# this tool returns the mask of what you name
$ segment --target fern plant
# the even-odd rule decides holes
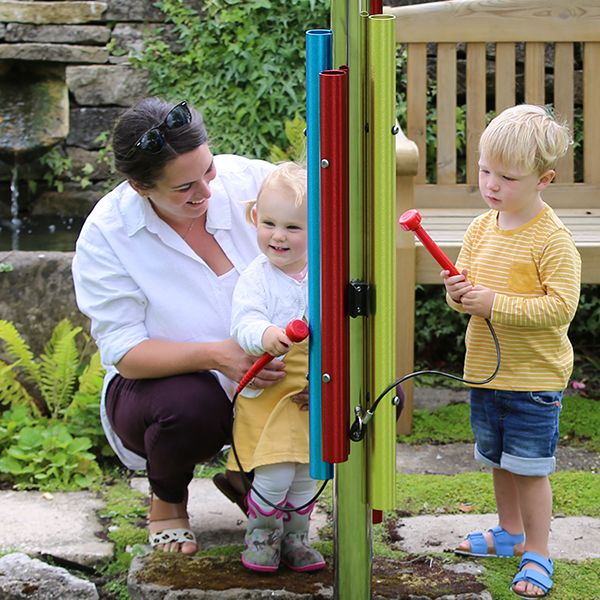
[[[5,409],[0,415],[0,476],[18,487],[48,490],[67,490],[94,487],[102,479],[95,455],[108,454],[109,449],[103,434],[99,417],[99,404],[104,372],[97,350],[87,361],[89,336],[65,319],[57,324],[38,359],[12,323],[0,319],[0,347],[11,362],[0,362],[0,403]]]
[[[75,338],[81,334],[85,341],[85,346],[90,340],[83,332],[81,327],[74,327],[66,318],[56,325],[40,357],[36,360],[29,346],[11,322],[0,319],[0,342],[4,343],[6,355],[13,360],[11,365],[2,364],[0,372],[0,397],[4,404],[27,402],[38,416],[53,418],[60,418],[73,399],[77,379],[84,367],[82,360],[85,350],[80,352]]]
[[[305,133],[306,127],[306,121],[296,112],[294,119],[285,121],[285,134],[288,142],[288,146],[285,150],[275,144],[271,146],[269,160],[274,163],[277,163],[290,160],[303,164],[306,160],[306,137]]]

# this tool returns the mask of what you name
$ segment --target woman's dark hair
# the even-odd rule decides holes
[[[188,104],[192,117],[191,122],[172,129],[160,128],[165,140],[163,147],[157,153],[150,153],[134,146],[144,133],[162,123],[169,112],[176,104],[167,102],[157,97],[151,97],[142,100],[122,114],[113,129],[113,147],[116,169],[127,178],[136,182],[140,187],[151,188],[161,176],[167,163],[182,154],[195,149],[208,141],[208,137],[201,114]]]

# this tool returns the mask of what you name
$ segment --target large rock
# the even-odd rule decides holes
[[[0,4],[0,21],[37,24],[57,24],[80,23],[100,20],[107,7],[106,2],[67,1],[55,2],[42,2],[19,0],[3,0]]]
[[[23,69],[14,67],[0,77],[0,158],[10,163],[15,156],[19,162],[24,162],[42,154],[54,145],[65,139],[69,130],[68,91],[64,81],[50,73],[45,75],[34,71],[26,74]]]
[[[148,76],[146,72],[126,65],[120,66],[95,65],[93,66],[71,66],[66,69],[67,86],[77,102],[81,106],[117,105],[127,107],[147,96]]]
[[[53,329],[59,321],[66,317],[75,325],[81,325],[88,332],[90,323],[79,311],[76,305],[71,273],[71,265],[73,253],[53,252],[26,252],[14,251],[0,255],[2,262],[13,267],[11,272],[0,272],[0,318],[11,321],[30,345],[35,355],[39,354],[48,340]]]
[[[0,59],[8,59],[26,61],[46,61],[64,63],[107,63],[109,54],[105,47],[62,44],[47,44],[34,42],[31,43],[0,44]]]
[[[163,20],[164,15],[159,9],[155,7],[153,2],[141,2],[138,0],[108,0],[108,7],[104,18],[110,21],[126,21],[149,22],[159,22]],[[183,4],[189,4],[190,0],[186,0]]]
[[[98,136],[107,132],[111,132],[114,128],[114,124],[125,109],[114,107],[83,107],[70,109],[70,131],[67,140],[67,145],[78,146],[90,150],[98,150],[106,143],[98,140]]]
[[[111,31],[109,27],[98,25],[34,25],[10,23],[6,26],[5,40],[8,42],[28,42],[51,43],[61,43],[91,45],[102,45],[107,43],[111,36]]]
[[[94,584],[71,575],[66,569],[49,565],[39,560],[30,558],[26,555],[21,553],[13,553],[0,558],[0,597],[4,600],[22,600],[26,598],[30,600],[97,600],[99,596]]]

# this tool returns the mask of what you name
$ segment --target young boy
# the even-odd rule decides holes
[[[555,450],[558,439],[562,394],[572,370],[573,352],[566,333],[579,301],[581,260],[569,232],[541,196],[555,176],[554,167],[571,142],[568,128],[558,123],[543,106],[521,105],[509,108],[492,120],[482,135],[479,146],[479,190],[490,210],[475,219],[468,228],[456,265],[461,275],[449,276],[449,271],[442,271],[449,306],[471,316],[466,335],[465,379],[484,380],[494,369],[497,356],[484,319],[490,319],[496,331],[502,352],[500,371],[487,385],[470,388],[471,422],[475,440],[475,459],[492,468],[499,524],[485,532],[472,532],[458,547],[455,553],[473,556],[523,556],[510,589],[521,598],[545,596],[552,585],[553,566],[549,556],[548,542],[552,511],[552,494],[548,476],[555,468]]]

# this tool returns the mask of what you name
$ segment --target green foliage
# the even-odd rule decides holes
[[[434,411],[418,409],[413,412],[413,432],[409,435],[401,436],[399,441],[409,444],[422,444],[426,443],[439,444],[462,442],[471,442],[473,438],[470,426],[469,407],[468,403],[460,403],[446,406]]]
[[[59,490],[64,491],[97,488],[101,480],[101,473],[93,454],[89,452],[91,441],[84,437],[74,438],[64,424],[57,423],[53,424],[45,423],[21,428],[11,440],[11,444],[4,452],[0,460],[0,473],[8,475],[17,489]]]
[[[92,163],[86,162],[77,170],[75,170],[72,158],[67,155],[64,146],[56,145],[38,159],[44,171],[43,179],[49,187],[63,193],[66,180],[77,183],[82,190],[89,188],[93,183],[96,170]],[[107,183],[107,189],[112,189],[117,181],[116,172],[112,158],[112,145],[109,140],[110,132],[106,131],[99,134],[94,141],[102,145],[97,154],[97,163],[109,173],[109,179]],[[34,180],[29,180],[28,185],[35,194],[38,183]]]
[[[413,430],[411,434],[400,436],[399,441],[408,444],[442,444],[460,442],[472,442],[473,438],[470,427],[468,403],[458,403],[447,405],[433,411],[422,409],[416,409],[413,413]],[[576,445],[582,446],[593,452],[600,452],[600,406],[599,401],[578,396],[565,396],[563,400],[563,408],[560,419],[561,444]]]
[[[600,285],[584,284],[581,288],[580,300],[575,318],[572,323],[569,330],[569,335],[572,341],[581,347],[596,351],[597,356],[600,349]]]
[[[597,400],[590,399],[579,396],[566,396],[563,401],[563,408],[560,419],[561,443],[565,443],[582,445],[587,449],[594,452],[600,452],[600,402]]]
[[[443,285],[417,285],[415,293],[416,310],[415,347],[416,364],[418,369],[427,368],[449,370],[453,373],[462,373],[462,364],[464,356],[464,340],[468,321],[466,316],[451,309],[446,303]]]
[[[285,120],[285,134],[289,144],[285,151],[276,145],[272,145],[269,160],[274,163],[279,163],[285,161],[294,161],[303,164],[306,160],[306,138],[305,134],[306,122],[297,112],[293,120]]]
[[[55,146],[39,158],[39,161],[45,170],[43,177],[49,187],[54,189],[59,192],[64,192],[64,181],[69,180],[78,183],[82,190],[89,187],[92,183],[90,177],[94,171],[93,165],[89,163],[85,163],[78,172],[73,171],[73,159],[66,155],[64,149],[59,146]],[[30,186],[35,186],[34,182],[30,180]]]
[[[104,437],[99,419],[99,402],[104,372],[97,351],[87,361],[85,349],[89,340],[79,327],[73,327],[66,319],[57,324],[40,357],[35,358],[30,348],[11,322],[0,320],[0,341],[11,364],[0,362],[0,402],[7,408],[0,416],[0,449],[3,458],[0,462],[0,474],[20,488],[34,488],[46,490],[64,490],[88,488],[100,482],[101,474],[92,450],[99,454],[107,453],[108,446]],[[83,340],[83,350],[77,345],[78,338]]]
[[[416,285],[415,363],[418,369],[433,369],[449,371],[454,374],[461,374],[464,356],[464,339],[469,318],[453,310],[446,304],[443,285]],[[578,309],[569,329],[569,335],[576,357],[573,379],[585,380],[591,395],[600,392],[600,361],[597,357],[600,353],[600,285],[582,285],[581,297]],[[445,386],[451,385],[446,382],[441,382]]]
[[[177,38],[177,47],[172,49],[165,40],[164,28],[160,28],[148,39],[142,56],[131,59],[134,64],[148,71],[151,79],[149,92],[175,100],[185,99],[199,108],[205,117],[213,149],[216,153],[234,153],[266,158],[274,145],[284,148],[286,143],[283,123],[297,113],[303,113],[305,100],[305,54],[304,31],[311,28],[329,26],[328,3],[311,0],[290,0],[284,3],[271,0],[208,0],[203,3],[201,15],[179,0],[159,0],[155,5],[165,14],[165,22],[171,25]]]
[[[442,475],[398,474],[396,488],[396,508],[411,515],[424,514],[460,514],[465,512],[482,513],[496,513],[496,507],[491,476],[486,472],[470,472],[450,475]],[[554,513],[569,516],[600,516],[600,507],[597,501],[600,493],[600,479],[595,473],[572,471],[559,471],[550,476],[553,491],[554,503],[553,507]]]
[[[600,575],[600,559],[590,559],[585,561],[572,562],[563,560],[555,560],[555,572],[553,578],[554,586],[549,597],[553,600],[573,600],[594,599],[598,597],[598,583]],[[483,581],[491,597],[495,600],[515,600],[516,596],[509,588],[508,584],[517,572],[519,563],[519,558],[509,558],[500,560],[476,560],[480,565],[485,566]]]
[[[108,538],[115,546],[115,555],[113,560],[104,567],[105,574],[114,581],[116,590],[126,587],[125,581],[133,554],[139,551],[142,545],[146,544],[148,535],[144,518],[146,514],[145,496],[139,492],[131,488],[128,482],[120,482],[105,489],[104,496],[105,508],[100,511],[99,516],[110,523]]]

